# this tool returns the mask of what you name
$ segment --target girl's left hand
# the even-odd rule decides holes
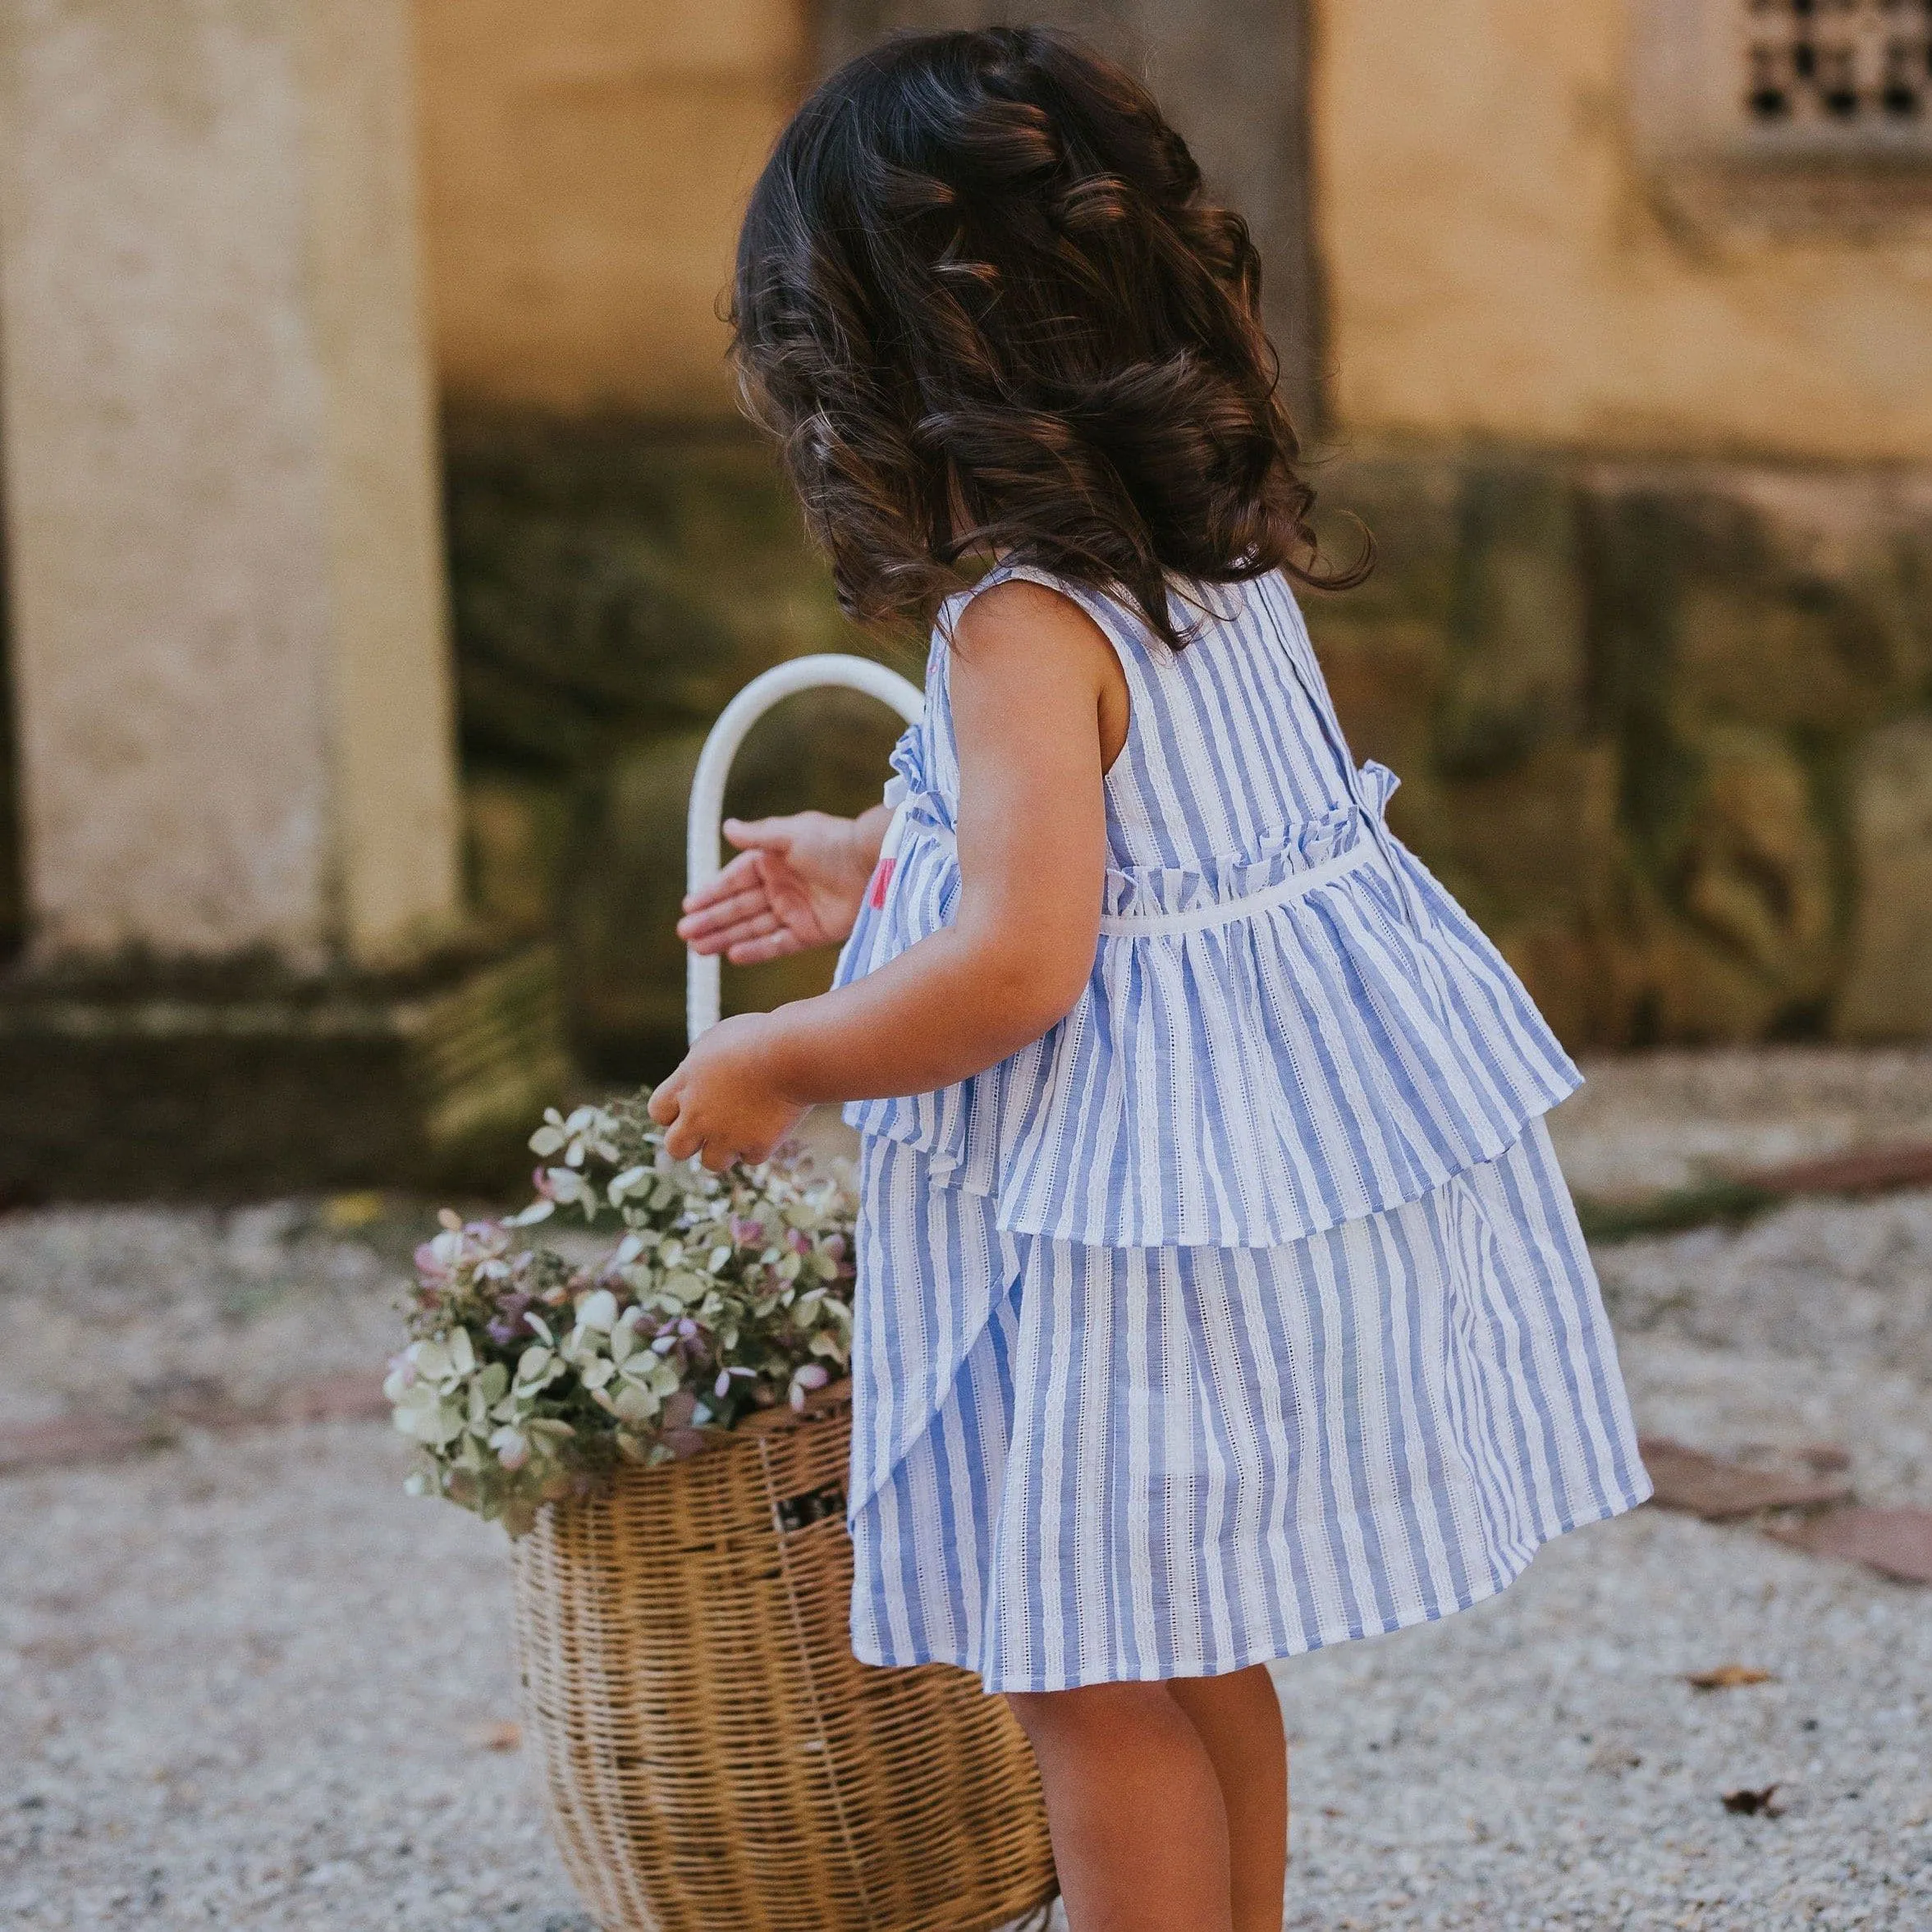
[[[707,1170],[721,1173],[739,1160],[754,1164],[764,1161],[807,1111],[807,1106],[784,1093],[773,1078],[776,1029],[769,1014],[746,1014],[724,1019],[703,1033],[675,1072],[655,1089],[648,1109],[652,1119],[667,1128],[666,1149],[675,1159],[699,1155]]]

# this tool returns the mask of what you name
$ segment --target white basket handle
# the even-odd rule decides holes
[[[726,785],[733,761],[745,736],[763,714],[788,696],[813,687],[839,686],[856,689],[881,700],[909,724],[919,721],[925,707],[922,692],[904,676],[877,662],[849,654],[821,653],[787,661],[762,674],[736,694],[720,716],[704,742],[693,780],[688,819],[687,889],[694,892],[715,878],[721,868],[721,831]],[[687,1035],[693,1042],[719,1019],[721,1009],[721,958],[687,949]]]

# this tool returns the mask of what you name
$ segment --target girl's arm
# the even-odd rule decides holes
[[[812,1103],[927,1092],[984,1070],[1037,1038],[1069,1011],[1089,978],[1095,958],[1106,850],[1102,777],[1125,736],[1129,699],[1121,667],[1098,627],[1070,600],[1026,581],[1012,581],[974,598],[959,624],[950,671],[953,714],[962,775],[958,840],[963,888],[955,921],[855,983],[767,1014],[736,1016],[709,1031],[652,1099],[652,1116],[669,1127],[668,1149],[679,1158],[700,1151],[708,1167],[763,1158]]]

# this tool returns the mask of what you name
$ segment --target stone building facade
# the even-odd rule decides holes
[[[761,452],[735,425],[719,310],[738,210],[772,136],[814,73],[886,30],[1000,17],[977,0],[307,0],[268,16],[248,0],[21,0],[0,30],[0,279],[13,671],[0,833],[0,920],[32,975],[59,955],[275,958],[288,973],[395,970],[461,936],[561,936],[579,1048],[608,1069],[648,1070],[675,1047],[676,805],[695,735],[735,684],[776,657],[852,639]],[[1872,0],[1814,10],[1786,0],[1067,0],[1040,8],[1142,66],[1265,246],[1271,323],[1338,545],[1365,521],[1381,557],[1371,584],[1310,612],[1353,735],[1401,771],[1400,827],[1482,917],[1574,1045],[1932,1032],[1932,11]],[[748,800],[860,798],[885,727],[829,702],[772,728],[749,759]],[[747,1000],[809,984],[794,968],[744,983]],[[208,734],[233,747],[209,783]]]
[[[1572,1038],[1589,1044],[1827,1032],[1854,1038],[1924,1034],[1932,1019],[1932,854],[1912,831],[1932,808],[1925,717],[1932,637],[1925,598],[1932,547],[1932,85],[1925,13],[1872,2],[1820,11],[1754,0],[1585,0],[1559,8],[1353,0],[1325,7],[1315,82],[1335,427],[1347,452],[1337,493],[1355,491],[1391,553],[1378,584],[1320,620],[1365,739],[1389,745],[1412,779],[1406,826],[1482,913]]]
[[[1312,617],[1357,739],[1402,770],[1402,829],[1472,903],[1577,1045],[1791,1036],[1920,1037],[1932,1023],[1932,102],[1924,13],[1863,0],[1817,16],[1779,0],[1581,0],[1559,8],[1483,0],[1329,0],[1216,7],[1179,0],[1090,0],[1031,11],[1069,22],[1147,70],[1223,190],[1254,216],[1266,246],[1273,321],[1340,544],[1352,512],[1373,529],[1382,563],[1368,588],[1317,605]],[[497,34],[495,116],[456,112],[467,10],[429,0],[426,68],[429,234],[440,298],[446,388],[473,431],[504,405],[542,405],[552,462],[571,468],[565,419],[723,418],[727,409],[713,299],[728,270],[730,217],[803,73],[895,25],[967,24],[1001,14],[975,0],[831,0],[814,17],[780,3],[723,10],[713,39],[645,33],[636,10],[544,9],[549,41]],[[619,281],[663,262],[650,349],[589,366],[524,347],[518,304],[477,292],[484,257],[439,182],[487,177],[447,130],[528,128],[530,148],[579,159],[575,219],[591,222],[586,181],[618,184],[587,234],[545,252],[548,309],[613,343],[643,311]],[[653,117],[646,99],[696,98],[698,75],[721,106],[675,151],[697,193],[666,197],[643,160],[594,167]],[[459,461],[456,501],[511,515],[512,463],[485,487]],[[570,118],[576,145],[535,128]]]

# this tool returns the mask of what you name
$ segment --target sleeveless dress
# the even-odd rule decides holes
[[[1280,575],[1177,595],[1174,614],[1196,634],[1174,653],[1121,602],[1029,569],[1000,568],[941,612],[928,662],[926,713],[895,751],[891,830],[836,976],[845,984],[949,923],[960,894],[949,636],[970,596],[1018,575],[1073,597],[1106,634],[1124,668],[1133,707],[1126,744],[1105,780],[1108,863],[1095,968],[1077,1006],[1042,1039],[976,1077],[936,1092],[848,1106],[861,1146],[849,1521],[855,1549],[853,1645],[867,1663],[962,1664],[999,1692],[1213,1673],[1438,1618],[1499,1591],[1550,1537],[1632,1508],[1650,1493],[1596,1279],[1541,1116],[1581,1079],[1502,958],[1385,822],[1394,775],[1350,757],[1295,601]]]

